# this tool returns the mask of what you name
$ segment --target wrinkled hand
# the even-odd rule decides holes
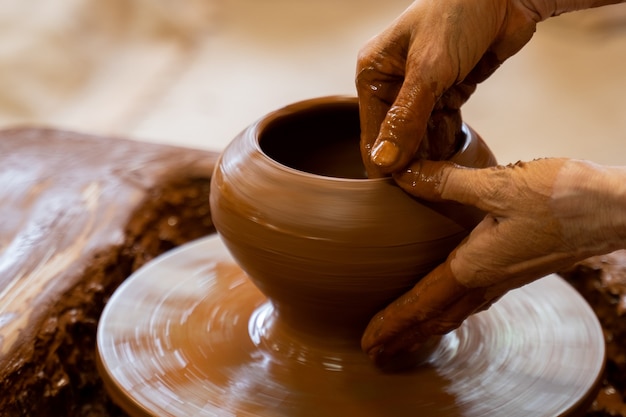
[[[487,308],[508,291],[591,256],[602,254],[625,247],[626,176],[624,168],[598,166],[588,162],[564,159],[544,159],[526,163],[482,169],[462,168],[449,162],[420,161],[394,176],[399,185],[410,194],[433,201],[451,200],[477,207],[487,213],[486,217],[449,256],[446,261],[417,283],[415,287],[372,318],[362,338],[362,348],[376,361],[381,363],[397,354],[414,351],[431,336],[444,334],[458,327],[469,315]]]
[[[415,156],[420,145],[420,159],[445,159],[455,151],[454,147],[461,123],[460,108],[475,90],[476,86],[494,72],[502,62],[514,54],[531,39],[537,23],[555,11],[543,10],[548,2],[538,2],[540,6],[532,6],[533,1],[505,0],[416,0],[391,26],[364,46],[358,56],[356,80],[361,118],[361,148],[367,171],[373,177],[389,174],[406,166]]]

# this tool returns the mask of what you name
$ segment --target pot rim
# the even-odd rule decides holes
[[[296,169],[277,161],[264,152],[260,144],[260,138],[261,134],[268,126],[281,118],[289,116],[305,110],[339,105],[349,107],[354,105],[358,105],[358,98],[353,96],[343,95],[333,95],[307,99],[292,103],[269,113],[256,121],[247,129],[246,134],[251,141],[255,151],[264,157],[266,161],[276,168],[289,173],[303,177],[348,183],[394,183],[393,178],[389,176],[378,178],[351,178],[330,176],[312,173]],[[456,152],[446,160],[453,161],[469,148],[473,134],[470,127],[464,122],[462,122],[462,130],[464,134],[465,140]]]

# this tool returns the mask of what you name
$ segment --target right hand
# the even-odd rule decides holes
[[[399,354],[414,351],[431,336],[444,334],[459,326],[469,315],[487,308],[506,292],[593,255],[603,254],[626,247],[626,168],[601,166],[584,161],[564,159],[542,159],[526,163],[482,169],[463,168],[448,162],[418,161],[405,171],[394,176],[399,185],[410,194],[433,201],[449,200],[477,207],[487,213],[485,218],[449,256],[446,261],[418,282],[415,287],[392,303],[372,319],[362,338],[362,348],[378,363]]]

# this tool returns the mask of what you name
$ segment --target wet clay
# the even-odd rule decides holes
[[[602,325],[606,348],[606,359],[607,363],[602,380],[602,387],[589,412],[596,416],[626,416],[626,359],[624,355],[626,344],[626,250],[619,250],[608,254],[589,258],[559,273],[572,285],[576,288],[591,306]]]
[[[409,372],[385,373],[374,367],[358,347],[337,338],[317,338],[294,332],[281,323],[274,308],[235,263],[219,238],[206,238],[173,251],[142,269],[123,284],[110,300],[101,318],[97,339],[101,374],[114,399],[132,416],[257,416],[261,417],[374,416],[529,416],[582,415],[592,401],[603,368],[604,350],[601,328],[588,306],[576,291],[555,275],[509,293],[489,310],[469,318],[459,329],[443,337],[424,359],[422,365]]]
[[[30,415],[39,417],[80,414],[107,415],[102,411],[110,405],[95,368],[94,349],[97,321],[106,300],[117,286],[136,269],[152,258],[177,245],[213,232],[208,206],[209,180],[218,155],[214,153],[52,129],[20,128],[0,131],[0,393],[0,415],[7,417]]]
[[[297,103],[266,116],[240,134],[224,151],[212,179],[211,210],[216,228],[238,263],[258,287],[272,302],[280,319],[295,330],[316,334],[320,337],[339,337],[358,338],[368,321],[375,313],[409,288],[421,277],[442,261],[484,216],[474,209],[454,204],[424,204],[408,196],[389,178],[366,179],[359,148],[358,104],[355,98],[330,97]],[[494,165],[495,159],[483,141],[465,125],[465,134],[451,160],[465,166],[482,167]]]
[[[575,415],[588,407],[603,367],[604,351],[598,322],[577,293],[555,276],[510,293],[487,312],[473,316],[457,330],[437,340],[413,358],[412,367],[389,373],[374,366],[358,346],[361,333],[371,316],[444,259],[483,215],[458,204],[426,205],[408,196],[389,179],[365,179],[359,153],[358,110],[356,99],[334,97],[303,102],[272,113],[244,131],[223,152],[212,177],[210,202],[213,221],[220,235],[172,252],[130,278],[110,300],[100,322],[98,337],[99,366],[107,387],[117,402],[134,416],[350,416],[484,416],[489,415],[532,416]],[[496,164],[492,154],[476,134],[465,126],[464,139],[451,159],[462,165],[480,167]]]

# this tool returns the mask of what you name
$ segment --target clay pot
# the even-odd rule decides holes
[[[455,204],[424,204],[406,194],[388,178],[367,180],[359,151],[359,112],[356,98],[328,97],[300,102],[271,113],[250,126],[235,138],[222,154],[213,176],[210,201],[213,221],[223,241],[239,265],[272,303],[278,320],[293,329],[331,336],[339,334],[358,338],[368,321],[375,313],[416,283],[423,276],[442,261],[482,218],[482,212]],[[483,167],[495,165],[495,159],[486,145],[472,129],[464,125],[465,139],[451,160],[464,166]]]

